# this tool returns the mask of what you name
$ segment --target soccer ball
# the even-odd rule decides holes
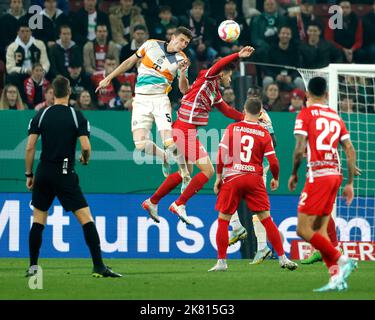
[[[222,22],[221,23],[218,28],[218,34],[221,39],[226,42],[233,42],[237,40],[240,34],[240,27],[235,21],[231,20],[226,20]]]

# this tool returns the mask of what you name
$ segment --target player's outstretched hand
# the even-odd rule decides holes
[[[221,179],[217,179],[214,184],[214,190],[215,194],[218,194],[221,186]]]
[[[348,206],[352,203],[354,196],[353,184],[346,184],[343,191],[343,196],[346,200],[346,205]]]
[[[355,169],[354,175],[356,176],[360,176],[362,172],[362,170],[356,166]]]
[[[240,50],[239,53],[239,57],[241,58],[245,58],[250,57],[255,50],[253,47],[250,46],[246,46]]]
[[[107,77],[105,78],[99,82],[99,84],[95,91],[96,94],[99,90],[100,90],[108,86],[111,82],[111,79],[110,81]]]
[[[189,59],[185,59],[181,61],[180,61],[178,65],[178,67],[181,73],[184,73],[190,65],[191,64]]]
[[[290,191],[294,191],[295,190],[297,185],[298,179],[297,175],[291,175],[288,182],[288,188]]]
[[[279,181],[274,179],[273,179],[270,181],[270,185],[271,191],[274,191],[278,189],[279,185]]]
[[[26,181],[26,186],[28,190],[32,190],[33,188],[33,184],[34,180],[33,177],[28,177]]]

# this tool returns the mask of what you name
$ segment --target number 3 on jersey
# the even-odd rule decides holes
[[[253,137],[248,135],[244,135],[241,139],[241,144],[242,150],[240,154],[240,159],[241,161],[246,163],[250,162],[252,154],[252,149],[254,145],[254,139]]]

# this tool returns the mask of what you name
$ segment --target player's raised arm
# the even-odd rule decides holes
[[[250,46],[246,46],[237,53],[234,53],[223,58],[222,58],[213,65],[209,70],[206,76],[214,76],[218,74],[222,71],[225,66],[238,59],[239,58],[246,58],[251,56],[255,49],[254,48]]]
[[[98,86],[95,91],[96,92],[106,87],[110,84],[113,79],[124,73],[132,68],[138,61],[141,58],[136,55],[138,54],[134,54],[120,64],[117,68],[102,80],[100,81]]]

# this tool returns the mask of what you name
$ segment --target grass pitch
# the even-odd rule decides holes
[[[101,299],[134,299],[141,300],[170,299],[174,300],[195,299],[222,299],[226,300],[235,299],[275,299],[279,300],[292,299],[375,299],[375,262],[359,262],[359,269],[352,274],[348,282],[349,288],[347,292],[313,293],[312,289],[325,285],[329,277],[323,263],[305,266],[301,264],[296,271],[282,270],[276,260],[269,260],[260,265],[249,265],[248,260],[228,260],[229,270],[225,272],[208,273],[207,270],[215,264],[216,260],[162,259],[106,259],[106,263],[116,271],[122,273],[125,277],[114,279],[103,278],[97,279],[91,277],[91,261],[87,259],[41,259],[40,264],[43,269],[43,290],[31,290],[28,286],[28,278],[23,277],[28,263],[28,259],[20,259],[0,258],[0,299]]]

